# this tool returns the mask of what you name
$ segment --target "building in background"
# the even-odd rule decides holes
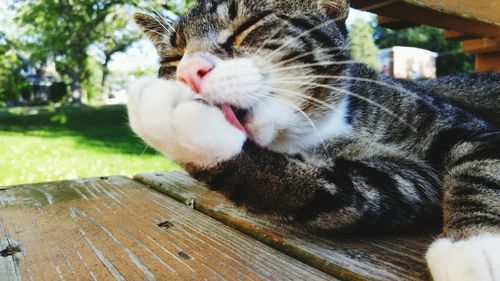
[[[23,68],[20,74],[24,77],[31,87],[22,93],[22,99],[16,102],[15,105],[30,104],[45,104],[49,102],[60,102],[67,93],[66,86],[56,69],[56,65],[53,59],[50,58],[45,61],[35,64],[30,63],[28,59],[24,59],[25,63],[23,64]]]
[[[418,48],[410,47],[395,46],[395,47],[380,50],[379,59],[381,63],[383,72],[393,77],[403,79],[436,79],[436,59],[439,55],[437,53],[427,50]]]

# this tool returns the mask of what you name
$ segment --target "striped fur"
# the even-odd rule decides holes
[[[331,233],[362,231],[382,231],[418,228],[422,225],[443,224],[443,237],[459,240],[486,233],[500,235],[500,92],[500,73],[465,75],[418,83],[391,79],[351,60],[346,42],[345,21],[348,5],[347,1],[202,0],[169,31],[159,26],[150,16],[138,15],[136,20],[155,43],[162,59],[159,76],[168,79],[174,76],[176,67],[172,63],[186,53],[206,52],[223,60],[242,57],[257,57],[256,66],[277,71],[264,73],[264,77],[287,91],[301,93],[300,98],[292,101],[317,125],[342,102],[346,103],[345,123],[350,132],[342,135],[334,133],[313,147],[283,149],[285,143],[306,138],[292,128],[280,128],[270,143],[260,146],[249,140],[238,155],[209,169],[190,163],[181,163],[190,174],[249,210],[317,231]],[[269,95],[285,99],[283,92],[270,90]]]

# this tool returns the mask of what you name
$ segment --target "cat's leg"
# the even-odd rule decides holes
[[[444,179],[444,229],[443,236],[432,244],[427,254],[427,261],[432,274],[435,281],[464,281],[468,280],[481,281],[500,281],[500,132],[482,135],[472,138],[454,147],[448,159],[450,164],[446,169],[448,173]]]
[[[333,161],[308,160],[303,157],[276,153],[247,142],[241,154],[210,169],[205,169],[192,165],[185,166],[190,174],[210,187],[225,194],[233,201],[257,213],[268,214],[285,218],[288,222],[292,222],[321,231],[340,231],[361,228],[381,231],[410,225],[415,222],[433,216],[438,217],[440,212],[440,182],[434,171],[425,164],[411,159],[385,152],[378,154],[373,151],[366,151],[366,155],[350,159],[343,158],[331,159]],[[352,151],[362,150],[365,146],[361,145]]]
[[[171,160],[179,164],[191,163],[201,167],[208,168],[222,161],[228,160],[240,153],[246,138],[245,134],[231,125],[225,118],[223,113],[219,108],[208,105],[201,101],[184,85],[176,82],[159,79],[148,79],[139,81],[132,86],[129,92],[128,108],[130,125],[135,132],[151,146],[159,151]]]

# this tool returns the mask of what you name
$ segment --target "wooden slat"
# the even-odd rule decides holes
[[[471,39],[476,39],[474,36],[453,30],[446,30],[444,33],[444,35],[445,39],[453,41],[461,41]]]
[[[398,30],[417,26],[420,24],[411,22],[396,18],[386,17],[382,16],[377,16],[378,25],[382,27]]]
[[[257,280],[332,280],[331,276],[306,265],[231,228],[132,180],[122,177],[101,178],[21,186],[0,191],[0,240],[22,245],[22,252],[10,257],[0,257],[0,280],[17,280],[19,275],[24,280]],[[5,242],[1,242],[2,248],[7,246]]]
[[[500,21],[500,0],[476,0],[472,1],[452,0],[405,0],[406,2],[428,8],[448,14],[454,14],[466,18],[478,21],[491,23],[499,25]]]
[[[482,53],[500,52],[500,39],[493,39],[484,38],[480,39],[475,39],[464,41],[462,47],[465,52],[477,54]]]
[[[476,55],[475,65],[476,71],[484,72],[493,71],[500,71],[500,50],[499,52],[485,53],[481,53]]]
[[[352,0],[351,3],[356,8],[369,11],[383,16],[397,18],[417,23],[429,25],[462,32],[480,37],[500,37],[500,0],[482,0],[470,1],[448,0],[399,0],[394,1],[388,0]]]
[[[135,179],[148,185],[159,191],[187,204],[193,204],[196,209],[268,244],[310,265],[318,268],[342,280],[428,280],[429,276],[423,258],[427,245],[432,241],[431,234],[420,234],[415,236],[397,235],[390,237],[360,237],[351,239],[343,238],[320,238],[304,232],[299,229],[294,229],[284,226],[277,226],[271,222],[251,215],[236,207],[219,194],[202,186],[183,172],[162,173],[137,175]]]
[[[11,239],[6,230],[3,226],[1,219],[0,222],[0,280],[5,281],[16,281],[21,280],[20,275],[18,271],[16,260],[20,254],[13,253],[15,251],[8,251],[14,248],[13,247],[17,246],[16,242]]]

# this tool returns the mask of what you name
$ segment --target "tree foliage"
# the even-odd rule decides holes
[[[101,39],[101,34],[99,31],[106,22],[107,17],[114,12],[117,6],[125,4],[125,0],[81,0],[77,1],[65,0],[44,0],[40,1],[30,1],[18,6],[19,14],[19,22],[26,26],[28,34],[32,36],[37,47],[32,50],[34,56],[43,59],[48,56],[52,56],[56,58],[58,62],[58,70],[64,74],[72,78],[72,90],[77,99],[78,97],[80,79],[85,70],[85,65],[88,55],[87,51],[90,45]]]
[[[416,47],[430,50],[439,54],[436,63],[438,76],[474,71],[474,59],[472,55],[464,53],[461,49],[461,43],[444,39],[444,30],[428,26],[419,26],[400,30],[392,30],[379,27],[376,32],[376,44],[381,48],[388,48],[394,46],[405,46]]]
[[[33,62],[43,62],[50,58],[55,59],[57,69],[68,85],[72,84],[72,90],[78,99],[78,92],[88,92],[89,95],[98,96],[97,92],[102,91],[106,92],[109,73],[108,66],[114,54],[125,51],[140,38],[139,30],[133,25],[131,18],[134,12],[143,12],[168,18],[175,18],[185,13],[189,7],[193,4],[194,0],[29,0],[23,1],[5,0],[16,15],[15,23],[20,31],[15,37],[18,44],[14,48],[12,44],[6,47],[6,36],[0,35],[0,51],[7,55],[0,57],[0,100],[10,97],[18,96],[20,89],[13,89],[14,85],[26,86],[19,74],[21,61],[17,55],[19,49]],[[4,28],[0,25],[0,32]],[[79,90],[81,84],[83,91]],[[7,52],[13,48],[14,51]]]
[[[89,63],[89,49],[92,49],[97,61],[101,63],[102,72],[101,85],[106,89],[106,81],[109,74],[107,67],[113,55],[124,51],[140,38],[138,31],[131,27],[132,12],[143,10],[150,13],[156,13],[166,16],[183,14],[194,1],[190,1],[132,0],[38,0],[15,4],[19,16],[17,20],[20,25],[26,26],[26,33],[30,39],[32,56],[39,60],[43,60],[50,56],[56,58],[58,71],[72,81],[72,88],[76,99],[79,91],[79,85],[89,85],[94,84],[84,80],[95,79],[95,71],[87,66],[94,64]]]
[[[375,30],[369,22],[358,21],[351,24],[351,29],[349,35],[349,40],[351,49],[351,53],[354,60],[362,62],[376,69],[380,69],[380,63],[378,58],[379,54],[379,50],[374,41],[373,35]]]
[[[22,69],[23,62],[17,51],[18,47],[19,47],[17,43],[8,39],[4,33],[0,33],[0,54],[4,54],[0,56],[0,101],[17,99],[27,88],[28,84],[20,74]]]

